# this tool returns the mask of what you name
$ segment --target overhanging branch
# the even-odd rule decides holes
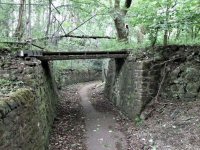
[[[57,39],[66,38],[73,38],[88,39],[115,39],[115,37],[103,36],[96,36],[82,35],[70,35],[66,34],[64,35],[57,36],[51,37],[53,36],[49,37],[46,37],[42,38],[34,39],[31,41],[45,40],[51,39],[54,38],[59,38]]]
[[[115,39],[115,37],[103,36],[94,36],[80,35],[81,36],[73,35],[68,35],[65,37],[78,38],[84,38],[88,39],[86,38],[97,39]]]

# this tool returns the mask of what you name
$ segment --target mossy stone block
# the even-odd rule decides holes
[[[1,99],[0,102],[0,113],[2,117],[5,117],[7,113],[9,113],[11,110],[7,103],[5,102],[6,101]]]

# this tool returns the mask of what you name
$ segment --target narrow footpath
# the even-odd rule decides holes
[[[115,117],[111,114],[107,112],[99,112],[92,106],[88,93],[89,90],[97,84],[95,83],[90,83],[81,88],[79,92],[80,95],[82,100],[81,103],[84,109],[86,128],[86,134],[87,140],[86,145],[88,149],[89,150],[126,150],[127,148],[126,140],[124,135],[116,129],[116,124]]]
[[[54,123],[50,137],[49,149],[52,150],[127,150],[127,146],[126,139],[122,132],[119,131],[118,125],[116,121],[116,118],[112,112],[106,111],[107,104],[104,106],[100,106],[96,107],[93,102],[99,98],[96,99],[94,95],[91,97],[92,88],[96,87],[100,82],[92,82],[90,83],[75,85],[73,85],[65,88],[60,91],[60,101],[58,105],[58,113],[55,119]]]

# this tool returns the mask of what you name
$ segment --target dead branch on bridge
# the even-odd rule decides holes
[[[67,37],[78,38],[86,38],[99,39],[117,39],[115,37],[103,36],[91,36],[83,35],[79,36],[75,35],[70,35]]]
[[[64,35],[60,37],[65,37],[78,38],[85,38],[88,39],[86,38],[90,39],[88,38],[95,39],[115,39],[115,37],[103,36],[96,36],[82,35]]]
[[[74,38],[89,39],[117,39],[115,37],[103,36],[96,36],[82,35],[72,35],[64,34],[66,35],[55,36],[51,37],[53,36],[50,37],[50,36],[42,38],[34,39],[32,40],[35,41],[42,40],[46,40],[54,38]]]

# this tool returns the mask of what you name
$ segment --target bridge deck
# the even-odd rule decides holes
[[[126,58],[129,54],[129,52],[127,51],[87,51],[69,52],[56,52],[38,51],[21,51],[19,52],[18,52],[17,56],[22,57],[34,57],[40,60],[44,60],[48,61],[53,60],[63,60],[80,59],[94,59],[111,58]]]

